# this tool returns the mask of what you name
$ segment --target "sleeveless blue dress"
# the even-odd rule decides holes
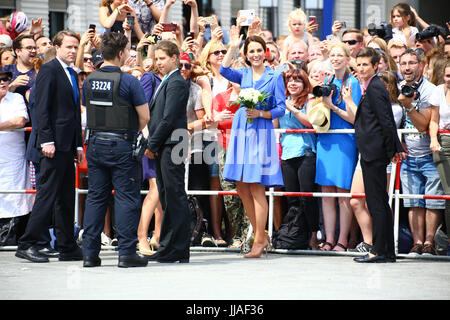
[[[248,183],[257,183],[269,187],[280,187],[284,186],[273,124],[271,119],[255,118],[252,123],[247,123],[246,108],[239,108],[234,115],[223,173],[223,178],[228,181],[240,181]],[[257,105],[256,109],[261,110],[269,110],[272,115],[272,119],[278,118],[284,115],[285,111],[285,87],[282,74],[267,67],[264,73],[258,81],[252,81],[252,68],[243,68],[239,69],[225,68],[221,66],[220,72],[224,77],[230,81],[240,84],[242,89],[251,88],[270,94],[266,105]]]
[[[318,133],[317,144],[316,177],[315,182],[322,186],[335,186],[344,189],[350,189],[357,160],[357,148],[354,134],[330,133]],[[330,126],[330,130],[335,129],[354,129],[353,125],[343,119],[333,111],[331,111]],[[351,85],[352,93],[352,97],[355,104],[358,105],[362,95],[360,84],[356,78],[351,75],[346,82]],[[333,100],[333,104],[342,110],[346,110],[345,102],[343,101],[338,105],[336,96]],[[343,79],[334,79],[333,83],[336,84],[340,93]],[[324,81],[327,83],[328,79]]]

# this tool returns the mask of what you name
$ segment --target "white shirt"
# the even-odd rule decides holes
[[[73,84],[71,76],[69,70],[66,68],[70,67],[63,61],[58,57],[56,57],[56,58],[62,66],[69,80],[72,85],[73,86],[77,86],[77,83]],[[43,143],[41,144],[41,148],[46,145],[49,145],[54,144],[54,141],[50,142]],[[81,147],[77,147],[77,150],[83,150],[83,148]]]
[[[25,148],[24,131],[0,131],[0,144],[1,148],[0,159],[0,163],[4,163],[18,160],[24,158],[25,154]],[[4,122],[17,117],[23,117],[28,120],[27,108],[21,94],[9,92],[7,93],[0,103],[0,122]]]
[[[445,92],[445,84],[441,84],[435,88],[430,98],[430,104],[434,106],[439,106],[439,130],[450,130],[450,107],[447,102]]]

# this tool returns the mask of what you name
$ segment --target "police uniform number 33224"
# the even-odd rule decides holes
[[[92,90],[109,91],[111,91],[111,82],[109,81],[99,81],[95,80],[91,82],[92,88]]]

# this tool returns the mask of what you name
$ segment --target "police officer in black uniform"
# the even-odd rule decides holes
[[[143,155],[136,155],[142,137],[141,130],[146,127],[149,120],[149,110],[144,91],[140,83],[135,77],[121,72],[120,68],[129,56],[128,41],[122,33],[105,33],[102,38],[101,45],[101,50],[104,60],[102,68],[90,74],[83,86],[83,104],[87,109],[87,127],[86,134],[88,145],[86,155],[88,166],[88,184],[89,188],[84,215],[83,254],[83,267],[94,267],[102,265],[99,256],[101,246],[100,236],[103,229],[108,200],[112,190],[114,190],[115,209],[115,219],[118,236],[119,267],[136,267],[145,266],[149,263],[146,258],[136,253],[137,231],[140,217],[141,199],[140,193],[141,181],[141,171],[139,162]]]

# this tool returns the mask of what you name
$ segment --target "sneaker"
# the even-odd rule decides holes
[[[349,252],[360,252],[367,253],[371,251],[372,246],[364,242],[360,242],[354,249],[348,249]]]
[[[226,247],[228,246],[226,241],[221,238],[217,238],[219,239],[215,239],[215,245],[218,247]]]
[[[410,249],[409,255],[420,255],[422,254],[423,246],[422,244],[415,244],[411,250]]]
[[[104,246],[110,246],[111,244],[111,240],[106,234],[102,232],[101,235],[101,244]]]
[[[82,237],[84,230],[85,229],[81,229],[78,234],[77,240],[76,241],[79,246],[81,246],[82,242]]]
[[[202,237],[201,242],[201,246],[204,247],[215,247],[216,245],[216,244],[213,237],[205,233]]]
[[[230,244],[229,248],[241,248],[242,244],[242,241],[241,240],[237,238],[233,238],[232,241],[231,246]]]
[[[423,255],[430,256],[437,255],[437,251],[432,244],[428,244],[424,245],[422,252]]]

